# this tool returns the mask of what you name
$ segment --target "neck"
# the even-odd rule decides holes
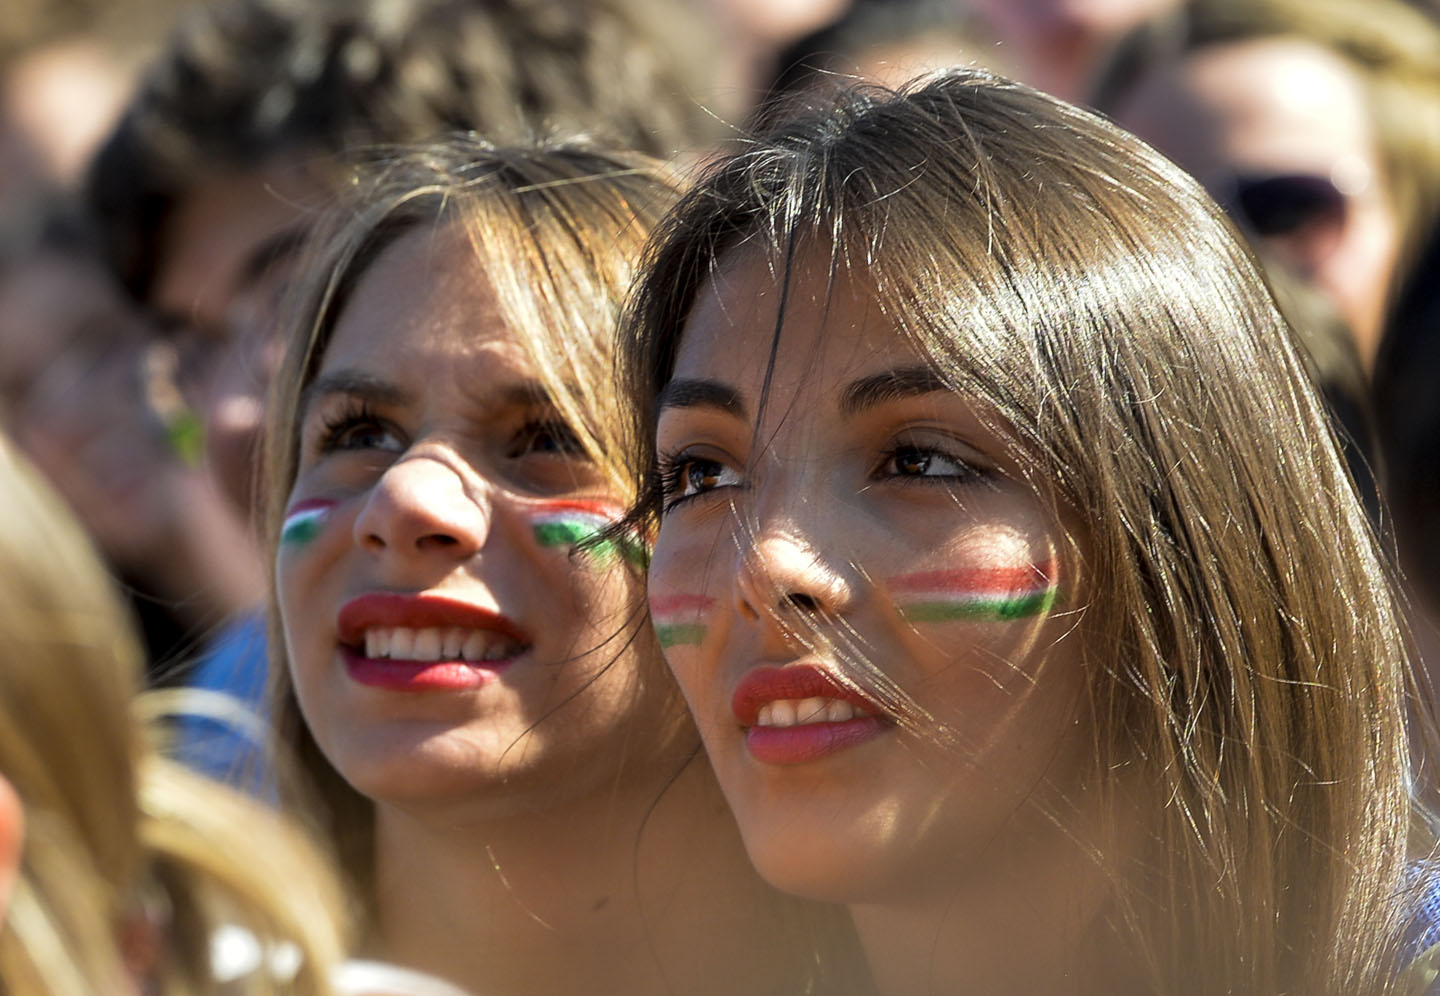
[[[486,996],[543,992],[708,993],[788,993],[802,990],[806,952],[793,942],[801,912],[755,876],[706,762],[696,758],[675,779],[654,777],[543,811],[493,818],[379,805],[376,823],[378,920],[384,957],[440,976]]]
[[[1102,933],[1095,928],[1110,885],[1096,862],[1062,832],[1051,828],[1043,845],[1007,842],[960,872],[936,876],[924,889],[850,907],[880,992],[886,996],[919,996],[943,993],[952,996],[1018,996],[1035,993],[1071,996],[1085,992],[1084,979],[1100,958],[1093,943]]]

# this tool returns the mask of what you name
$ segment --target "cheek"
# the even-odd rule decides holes
[[[714,551],[714,544],[706,543],[703,550],[693,536],[662,526],[654,548],[648,575],[649,609],[657,638],[668,659],[682,655],[701,646],[709,636],[718,593],[724,590],[728,579],[719,575],[720,560],[714,556],[706,556],[706,551]]]
[[[345,542],[341,523],[337,521],[337,502],[326,499],[309,499],[292,504],[286,513],[276,554],[275,571],[276,592],[289,641],[292,628],[315,615],[320,580],[326,563],[333,558],[337,545]]]

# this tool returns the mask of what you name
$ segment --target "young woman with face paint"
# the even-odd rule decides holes
[[[1412,967],[1431,938],[1416,913],[1426,884],[1406,846],[1430,847],[1410,791],[1407,654],[1387,573],[1285,323],[1233,231],[1197,186],[1145,145],[1093,115],[990,75],[962,72],[901,93],[859,90],[838,108],[795,121],[712,165],[661,227],[619,346],[643,469],[636,523],[657,530],[649,576],[652,619],[759,872],[782,890],[848,904],[884,993],[1414,993],[1428,970]]]
[[[781,896],[754,874],[644,614],[641,537],[610,531],[632,500],[610,364],[619,307],[645,236],[678,191],[651,159],[570,147],[506,150],[461,140],[399,157],[360,186],[320,245],[277,385],[268,454],[275,575],[276,714],[281,737],[299,752],[313,792],[303,804],[335,839],[370,912],[377,951],[482,993],[592,992],[669,993],[863,991],[867,981],[845,913]]]

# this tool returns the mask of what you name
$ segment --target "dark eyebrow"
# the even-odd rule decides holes
[[[937,392],[954,392],[952,388],[933,370],[926,366],[919,365],[911,367],[899,368],[862,378],[851,383],[844,391],[840,403],[841,412],[847,417],[855,415],[869,407],[886,402]]]
[[[508,386],[495,393],[494,398],[498,404],[515,407],[553,406],[554,402],[548,389],[539,380],[525,380]]]
[[[317,378],[303,389],[298,410],[301,418],[307,413],[310,407],[322,397],[338,394],[354,396],[381,404],[395,406],[403,405],[411,400],[411,395],[391,382],[369,374],[346,370],[339,370]]]
[[[271,235],[254,247],[246,257],[238,273],[236,286],[242,288],[254,285],[273,268],[289,260],[296,255],[304,243],[308,232],[306,226],[296,226]]]
[[[657,415],[667,408],[684,408],[705,407],[716,408],[742,419],[746,418],[746,408],[737,390],[718,381],[695,379],[677,379],[670,382],[662,389],[657,399],[656,408]]]

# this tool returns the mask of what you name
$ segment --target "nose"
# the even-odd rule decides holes
[[[814,622],[842,617],[848,612],[856,596],[858,585],[855,566],[837,556],[833,546],[823,550],[792,523],[752,523],[756,528],[741,530],[735,590],[737,609],[742,617],[788,630],[808,618]]]
[[[482,493],[486,485],[449,460],[436,455],[407,455],[386,469],[371,491],[354,525],[355,542],[363,549],[379,557],[405,562],[418,560],[463,561],[479,553],[488,535],[492,510],[487,496]]]

